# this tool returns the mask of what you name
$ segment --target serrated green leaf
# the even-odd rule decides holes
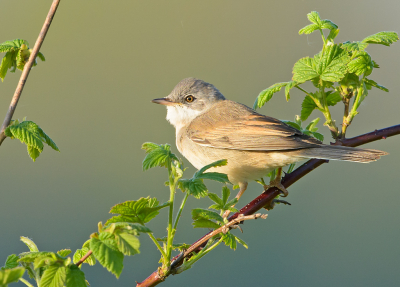
[[[23,46],[21,45],[27,45],[25,46],[29,47],[29,45],[28,41],[21,39],[16,39],[11,42],[13,42],[15,47],[20,48]]]
[[[6,52],[13,51],[15,47],[13,43],[11,41],[7,41],[0,44],[0,51],[1,53]]]
[[[231,193],[229,188],[227,186],[223,186],[222,189],[222,200],[223,204],[226,204],[228,200]]]
[[[105,267],[108,271],[113,273],[118,279],[123,269],[123,261],[124,257],[123,253],[118,250],[117,245],[114,239],[109,239],[111,238],[101,240],[100,237],[101,233],[100,232],[99,239],[93,237],[90,242],[90,249],[92,250],[93,254],[103,267]]]
[[[326,96],[327,105],[330,106],[334,106],[339,102],[342,100],[342,99],[339,92],[333,92],[335,93],[331,93]]]
[[[57,254],[61,256],[61,257],[65,257],[68,256],[71,252],[71,250],[69,249],[64,249],[57,251]]]
[[[83,257],[84,256],[90,251],[89,246],[88,247],[84,247],[81,249],[77,249],[73,256],[73,263],[75,264],[80,261]],[[92,266],[96,264],[96,260],[93,254],[92,254],[82,263],[86,263]],[[90,246],[90,241],[88,243]],[[82,266],[81,264],[80,266]]]
[[[320,118],[317,118],[313,120],[306,126],[305,130],[307,130],[312,132],[316,132],[318,129],[316,126],[320,120]]]
[[[16,268],[0,270],[0,285],[1,287],[5,286],[4,287],[8,286],[8,284],[16,282],[22,277],[25,271],[25,268],[23,267],[16,267]]]
[[[318,12],[316,11],[311,11],[311,12],[307,14],[307,17],[309,21],[313,23],[319,25],[317,26],[321,26],[321,19]]]
[[[148,142],[142,145],[142,149],[144,149],[147,154],[144,160],[143,159],[142,167],[144,171],[145,171],[151,168],[159,166],[162,167],[167,167],[169,162],[173,160],[179,161],[177,157],[170,150],[170,145],[166,144],[164,145],[160,145]]]
[[[236,250],[237,246],[235,236],[229,232],[225,234],[223,234],[222,239],[226,246],[230,247],[231,249]]]
[[[280,91],[282,88],[288,84],[288,82],[280,82],[282,83],[277,83],[269,87],[261,92],[260,93],[257,98],[254,104],[253,108],[256,109],[257,107],[260,108],[267,102],[270,100],[275,93]]]
[[[307,95],[304,99],[302,103],[301,116],[301,120],[304,121],[310,116],[313,110],[317,108],[317,106],[314,101],[311,97]]]
[[[23,243],[25,243],[31,252],[37,252],[39,251],[38,248],[35,243],[31,239],[27,237],[21,236],[20,239]]]
[[[324,81],[336,82],[341,80],[347,73],[347,69],[346,65],[350,59],[348,53],[338,45],[334,44],[327,46],[321,59],[319,61],[319,55],[314,59],[318,59],[317,64],[317,73],[320,75],[320,79]]]
[[[111,223],[118,222],[125,222],[145,224],[159,214],[159,210],[166,207],[170,205],[169,202],[159,205],[158,199],[154,198],[146,197],[148,198],[141,198],[136,201],[129,201],[122,203],[118,204],[111,208],[110,213],[121,214],[120,216],[115,216],[110,219],[106,222],[106,225]]]
[[[217,213],[209,210],[197,208],[192,210],[192,218],[193,220],[197,220],[202,218],[211,220],[215,220],[218,222],[224,223],[223,222],[223,218]]]
[[[66,281],[66,267],[62,266],[52,265],[54,266],[49,266],[44,272],[41,278],[40,282],[40,286],[43,287],[63,287]]]
[[[360,41],[350,42],[348,41],[343,43],[342,48],[346,50],[347,51],[364,51],[364,50],[368,45],[368,43],[364,43]]]
[[[322,142],[323,142],[324,138],[325,137],[321,134],[317,132],[312,132],[312,136],[318,140]]]
[[[7,269],[9,269],[17,267],[19,265],[18,261],[19,257],[17,256],[18,255],[12,254],[8,256],[5,263],[4,267]]]
[[[87,286],[84,273],[75,265],[71,265],[66,268],[66,287],[85,287]]]
[[[379,33],[369,36],[362,40],[362,42],[372,44],[381,44],[386,46],[390,46],[392,43],[396,42],[399,38],[397,33],[395,32],[379,32]]]
[[[12,54],[11,52],[7,52],[2,59],[0,66],[0,78],[1,78],[3,82],[8,70],[11,66],[12,62]]]
[[[178,186],[180,190],[188,192],[191,196],[192,194],[195,198],[199,198],[207,196],[208,189],[207,188],[203,182],[203,179],[193,178],[191,179],[183,179],[179,180],[178,185]]]
[[[227,175],[222,173],[214,172],[209,172],[207,173],[203,173],[197,176],[198,179],[207,179],[216,181],[222,183],[230,183]]]
[[[194,229],[195,228],[208,228],[217,229],[221,227],[221,226],[214,222],[210,220],[202,218],[195,220],[192,224]]]
[[[43,141],[52,148],[57,151],[61,151],[59,149],[53,140],[39,127],[38,128],[40,136],[45,140]]]
[[[45,61],[45,59],[44,55],[40,52],[38,52],[37,56],[40,60],[41,58],[41,61]]]
[[[364,78],[364,83],[365,81],[366,85],[369,85],[384,91],[387,92],[389,92],[389,90],[385,87],[381,85],[380,85],[374,81],[370,79]]]
[[[41,151],[43,150],[43,143],[39,132],[39,128],[37,124],[31,121],[24,121],[17,125],[10,125],[10,126],[6,128],[9,129],[13,136],[18,139],[23,143],[27,144],[28,146],[32,146]]]
[[[139,239],[135,236],[131,234],[124,232],[119,232],[115,234],[118,246],[119,251],[121,251],[124,255],[131,256],[140,253],[139,249],[140,247],[140,243]]]
[[[289,93],[292,88],[296,86],[297,86],[297,82],[294,81],[290,81],[285,87],[285,96],[287,101],[289,101],[290,97],[290,94]]]
[[[227,161],[226,159],[222,159],[214,162],[203,167],[195,173],[194,177],[197,177],[202,174],[207,170],[214,167],[218,167],[225,166],[227,165]]]
[[[131,231],[135,231],[136,234],[141,233],[151,233],[152,231],[148,228],[142,225],[140,225],[128,222],[118,222],[114,223],[111,224],[114,224],[116,229],[121,230],[127,231],[131,233]],[[105,229],[110,227],[110,225],[105,225],[104,228]]]
[[[367,76],[372,73],[372,71],[374,67],[371,57],[367,52],[357,52],[354,57],[353,60],[348,63],[348,69],[350,73],[354,73],[359,76],[362,74],[364,74]]]
[[[208,197],[213,201],[219,205],[223,206],[224,204],[223,199],[219,198],[217,194],[213,193],[208,193]]]
[[[339,27],[337,25],[330,20],[326,19],[322,20],[321,21],[321,29],[324,29],[335,30]]]
[[[36,148],[37,147],[29,146],[28,144],[27,149],[28,155],[29,155],[31,159],[35,162],[36,158],[40,156],[41,151]]]
[[[306,26],[299,30],[299,35],[304,34],[310,34],[316,30],[317,30],[321,27],[319,25],[312,23],[314,24],[310,24]]]
[[[319,75],[316,71],[317,68],[314,59],[307,57],[303,58],[302,58],[296,62],[293,68],[293,80],[299,83],[303,83],[307,81],[315,78],[319,76]]]

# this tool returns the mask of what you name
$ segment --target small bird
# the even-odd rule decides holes
[[[238,184],[240,189],[236,197],[239,199],[247,187],[249,181],[260,179],[271,171],[278,168],[278,174],[269,186],[274,186],[281,190],[285,197],[288,193],[281,183],[282,167],[300,161],[312,158],[358,162],[371,162],[388,153],[382,151],[369,149],[360,149],[348,147],[327,145],[276,119],[258,113],[254,110],[242,104],[228,100],[211,84],[195,78],[187,78],[179,82],[167,97],[152,100],[153,103],[161,104],[167,107],[167,120],[176,128],[176,144],[179,151],[192,165],[198,169],[218,160],[227,159],[227,165],[213,168],[213,171],[225,173],[233,184]]]

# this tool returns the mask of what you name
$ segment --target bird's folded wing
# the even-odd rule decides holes
[[[319,146],[321,142],[309,136],[305,135],[298,130],[276,119],[259,114],[246,106],[230,101],[225,101],[225,108],[220,104],[193,120],[188,129],[187,134],[190,139],[197,144],[204,146],[227,149],[261,151],[284,150],[292,150]]]

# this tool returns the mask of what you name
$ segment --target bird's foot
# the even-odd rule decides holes
[[[290,205],[292,204],[287,201],[278,199],[273,199],[275,200],[272,200],[270,204],[263,207],[268,210],[272,210],[275,206],[275,204],[279,204]]]
[[[282,197],[287,197],[289,193],[288,193],[287,189],[283,186],[281,182],[281,178],[277,178],[273,180],[271,180],[269,185],[264,185],[264,190],[267,190],[272,187],[275,187],[281,191],[282,195]]]

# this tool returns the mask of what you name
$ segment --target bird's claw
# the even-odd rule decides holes
[[[269,185],[265,185],[264,188],[265,191],[272,187],[276,187],[281,193],[283,198],[284,197],[287,197],[289,193],[286,188],[282,185],[281,180],[280,178],[278,179],[271,180]]]

